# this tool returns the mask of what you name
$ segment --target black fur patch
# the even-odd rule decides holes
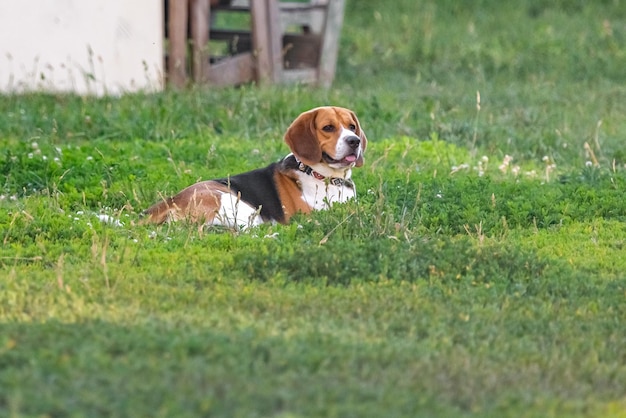
[[[274,163],[266,167],[225,178],[214,180],[228,187],[236,195],[240,192],[241,200],[255,208],[261,207],[260,214],[262,218],[265,222],[270,221],[283,222],[285,215],[274,179],[274,175],[281,163]]]

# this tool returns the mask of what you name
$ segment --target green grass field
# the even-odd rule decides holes
[[[189,90],[112,98],[36,95],[0,96],[0,417],[626,417],[626,4],[621,0],[498,1],[348,0],[335,85],[328,92],[307,86]],[[285,128],[301,111],[328,103],[355,109],[370,140],[364,167],[354,171],[359,200],[282,225],[266,225],[243,233],[199,228],[192,225],[138,226],[139,213],[159,198],[201,179],[234,174],[269,164],[289,152],[281,140]]]

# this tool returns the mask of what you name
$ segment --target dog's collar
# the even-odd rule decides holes
[[[351,180],[337,177],[327,177],[314,170],[313,168],[307,165],[302,162],[298,162],[298,169],[305,174],[313,176],[316,179],[321,180],[338,187],[346,186],[352,188],[353,184]]]
[[[296,168],[300,171],[315,178],[315,179],[324,181],[325,183],[335,185],[333,186],[341,187],[345,186],[350,188],[354,188],[354,184],[352,180],[338,177],[327,177],[316,171],[311,167],[298,160],[295,155],[291,154],[286,158],[293,158],[293,160],[296,164]]]

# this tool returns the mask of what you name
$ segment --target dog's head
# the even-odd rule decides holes
[[[327,106],[329,107],[319,107],[303,113],[291,124],[286,133],[284,138],[294,155],[301,161],[310,166],[324,165],[336,170],[345,170],[355,166],[358,167],[362,166],[364,161],[363,157],[367,144],[367,139],[354,112],[345,108]]]

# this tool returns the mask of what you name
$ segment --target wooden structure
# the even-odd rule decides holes
[[[334,79],[340,33],[343,20],[345,0],[312,0],[296,2],[273,0],[237,0],[231,1],[205,0],[169,0],[168,15],[168,46],[167,67],[169,83],[179,87],[191,82],[218,85],[234,85],[252,82],[264,84],[297,82],[314,83],[328,88]],[[218,13],[249,13],[250,27],[244,30],[212,27]],[[210,46],[217,41],[225,42],[228,46],[228,53],[217,56]]]

